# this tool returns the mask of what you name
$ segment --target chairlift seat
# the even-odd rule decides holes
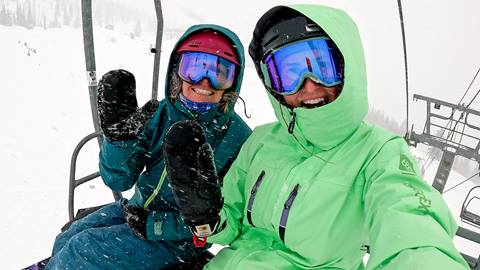
[[[475,213],[467,211],[467,209],[466,208],[464,212],[463,210],[460,216],[462,221],[469,223],[477,227],[480,227],[480,215],[478,215]]]

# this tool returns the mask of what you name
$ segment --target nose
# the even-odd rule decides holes
[[[202,80],[198,82],[197,85],[203,88],[212,88],[212,86],[209,79],[206,77],[202,79],[200,79]]]
[[[312,92],[316,90],[320,87],[322,87],[323,86],[315,82],[311,79],[310,78],[306,78],[304,82],[303,86],[301,90],[303,90],[305,92]]]

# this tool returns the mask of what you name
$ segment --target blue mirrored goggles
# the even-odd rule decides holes
[[[192,84],[197,84],[204,78],[208,78],[213,88],[222,90],[230,88],[233,84],[235,77],[236,64],[219,56],[208,53],[200,52],[186,52],[181,55],[178,72],[181,79]]]
[[[261,64],[261,68],[264,78],[265,85],[274,92],[283,95],[290,95],[296,93],[302,86],[305,79],[309,78],[316,82],[321,84],[326,87],[332,87],[343,83],[343,59],[337,47],[329,38],[323,37],[316,37],[318,38],[307,39],[292,43],[274,50],[265,57]]]

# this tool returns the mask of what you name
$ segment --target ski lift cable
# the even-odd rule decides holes
[[[453,135],[455,132],[457,126],[459,122],[459,121],[463,119],[464,114],[462,113],[459,118],[460,119],[456,120],[455,126],[453,128],[450,132],[447,137],[447,139],[451,137],[453,137]],[[473,102],[479,94],[480,92],[480,88],[475,95],[468,104],[465,108],[468,108]],[[463,125],[465,126],[465,124]],[[465,129],[465,127],[463,128]]]
[[[459,183],[451,188],[446,190],[443,192],[441,193],[444,194],[449,191],[452,190],[457,187],[463,184],[469,180],[476,176],[480,173],[480,171],[477,171],[476,173]]]
[[[461,103],[463,99],[466,95],[470,89],[472,85],[476,79],[476,78],[478,75],[480,71],[480,67],[479,67],[474,77],[470,83],[464,94],[459,102],[459,106],[460,104]]]
[[[408,134],[409,130],[409,93],[408,74],[408,68],[407,57],[406,42],[405,31],[403,13],[402,7],[401,0],[397,0],[401,29],[403,46],[404,60],[405,71],[406,103],[406,134]]]
[[[475,75],[471,81],[464,94],[460,100],[457,105],[460,106],[460,105],[470,89],[477,77],[480,71],[480,67],[479,66]],[[452,130],[452,131],[449,132],[446,139],[447,139],[452,136],[452,134],[456,128],[456,127],[458,123],[462,118],[463,115],[461,115],[461,117],[457,120],[455,125]],[[478,94],[478,91],[477,93],[471,101],[466,107],[467,108],[468,108]],[[448,122],[447,127],[450,123],[450,126],[453,122],[453,120],[449,120],[449,124]],[[454,109],[453,114],[455,111]],[[442,136],[443,138],[443,133]],[[480,89],[479,90],[480,92]]]
[[[468,105],[465,107],[467,108],[471,105],[476,98],[480,92],[480,89],[479,89]]]

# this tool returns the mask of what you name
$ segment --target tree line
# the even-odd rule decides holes
[[[20,26],[29,29],[40,27],[44,29],[58,28],[69,26],[77,28],[81,27],[81,10],[80,1],[76,0],[18,0],[14,1],[10,0],[0,0],[0,25],[9,26]],[[104,27],[113,30],[116,23],[131,24],[132,33],[138,37],[142,34],[142,27],[150,30],[155,28],[156,24],[154,16],[146,16],[139,11],[126,6],[112,0],[92,1],[93,17],[93,21],[96,26]]]

